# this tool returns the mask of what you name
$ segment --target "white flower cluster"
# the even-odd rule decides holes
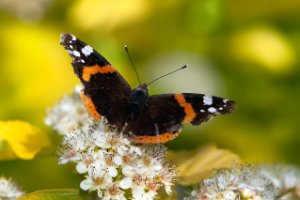
[[[264,165],[258,166],[258,167],[262,174],[264,174],[267,178],[271,180],[271,181],[277,189],[278,188],[281,194],[286,194],[281,197],[280,196],[280,200],[291,200],[300,199],[300,169],[295,166],[291,165],[277,164],[273,165],[269,164],[270,165]]]
[[[176,175],[175,168],[164,161],[166,150],[163,145],[141,146],[132,145],[129,140],[111,128],[107,126],[106,121],[102,119],[99,123],[90,126],[87,131],[78,129],[65,135],[62,145],[60,160],[60,164],[64,164],[70,162],[76,163],[76,169],[78,173],[83,174],[85,178],[80,185],[81,189],[85,191],[97,191],[99,197],[104,200],[114,199],[119,200],[127,199],[146,200],[154,199],[159,188],[164,186],[167,193],[171,193],[171,188],[172,182]]]
[[[48,108],[47,112],[47,116],[45,120],[45,124],[52,127],[55,131],[56,130],[59,134],[64,135],[69,132],[74,130],[78,127],[84,130],[87,130],[90,123],[92,123],[92,120],[89,115],[81,100],[79,93],[82,88],[83,87],[77,86],[74,91],[74,92],[68,95],[67,95],[62,99],[54,106],[50,108]]]
[[[20,190],[16,183],[12,182],[11,180],[4,177],[0,177],[0,199],[10,200],[14,200],[18,198],[24,194],[24,192]]]
[[[248,200],[274,200],[279,194],[278,190],[269,179],[264,176],[259,169],[252,167],[248,166],[246,167],[239,167],[230,169],[226,169],[220,170],[211,178],[203,180],[198,190],[194,190],[189,197],[186,197],[185,200],[208,200],[212,199],[217,200],[235,200],[239,199]]]

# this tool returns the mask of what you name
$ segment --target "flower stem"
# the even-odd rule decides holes
[[[284,196],[291,193],[295,192],[296,188],[295,187],[291,187],[293,188],[290,188],[284,191],[279,195],[274,199],[277,200],[278,200]]]

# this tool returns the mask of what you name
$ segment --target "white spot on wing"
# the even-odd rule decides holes
[[[72,40],[75,41],[78,39],[73,35],[70,36],[72,36]]]
[[[92,47],[91,47],[88,45],[84,46],[81,50],[81,51],[85,56],[89,56],[93,51]]]
[[[211,96],[205,96],[207,95],[203,96],[203,103],[206,105],[212,105],[213,104],[213,100]]]
[[[214,113],[218,110],[215,109],[217,108],[212,107],[208,108],[208,110],[210,113]]]
[[[202,113],[206,112],[202,109],[199,111]]]
[[[80,57],[80,53],[77,51],[73,51],[73,55],[77,57]]]

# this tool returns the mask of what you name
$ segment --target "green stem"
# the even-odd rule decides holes
[[[295,187],[291,187],[293,188],[290,188],[284,191],[274,199],[277,200],[278,200],[282,197],[290,193],[291,193],[295,192],[296,188]]]

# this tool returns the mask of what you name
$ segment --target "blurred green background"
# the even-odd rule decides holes
[[[233,114],[218,117],[199,127],[193,127],[186,124],[179,138],[167,144],[171,149],[192,149],[207,143],[214,143],[220,147],[229,149],[239,154],[244,161],[253,163],[270,162],[288,162],[300,165],[300,126],[299,122],[300,82],[299,58],[300,50],[300,1],[290,0],[211,0],[191,1],[167,0],[163,1],[139,0],[63,0],[0,0],[0,120],[18,119],[27,121],[47,131],[54,140],[54,145],[59,145],[58,135],[44,125],[45,110],[65,94],[73,90],[74,86],[79,83],[72,71],[71,60],[66,52],[59,44],[59,35],[63,32],[70,32],[91,45],[112,63],[133,87],[137,86],[138,82],[123,48],[124,44],[128,45],[142,81],[147,82],[185,64],[190,65],[187,69],[167,77],[150,86],[150,94],[177,92],[195,92],[225,97],[236,101],[239,107]],[[75,168],[68,166],[58,166],[56,152],[49,154],[45,153],[30,161],[16,160],[0,162],[0,175],[12,176],[28,191],[39,189],[77,187],[81,178],[69,172]]]

